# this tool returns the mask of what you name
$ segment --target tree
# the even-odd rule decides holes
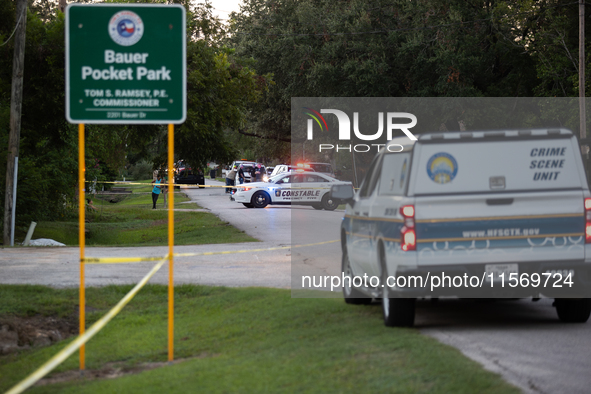
[[[64,214],[75,183],[75,169],[76,157],[71,128],[67,124],[63,115],[64,78],[63,67],[63,16],[57,16],[47,22],[43,22],[36,14],[29,11],[27,18],[23,102],[17,200],[17,224],[24,224],[31,220],[42,218],[57,218]],[[6,111],[9,106],[13,43],[9,42],[0,48],[0,94],[0,141],[3,153],[7,147],[8,123]],[[14,18],[2,30],[1,40],[7,39],[16,23]],[[5,162],[1,161],[1,180],[4,184]],[[0,198],[4,207],[4,193]]]
[[[269,75],[261,76],[251,67],[252,62],[235,55],[235,51],[223,45],[221,40],[225,33],[224,27],[219,19],[213,17],[211,3],[208,1],[189,9],[188,14],[187,67],[187,121],[175,129],[175,150],[177,157],[185,160],[195,167],[202,168],[210,161],[230,162],[236,158],[237,150],[227,139],[224,130],[236,130],[242,127],[247,118],[248,105],[256,103],[267,89],[271,81]],[[161,152],[155,163],[165,163],[165,152]]]
[[[497,3],[495,9],[498,16],[499,25],[511,26],[513,35],[504,37],[505,41],[518,48],[534,61],[536,78],[534,92],[535,96],[543,96],[574,97],[578,96],[578,65],[579,28],[578,24],[579,12],[578,3],[564,0],[546,0],[542,1],[522,0],[502,2]],[[586,62],[591,61],[591,31],[587,28],[585,34],[585,44]],[[591,8],[587,6],[585,10],[587,20],[591,19]],[[586,82],[587,92],[591,84],[588,76]]]
[[[233,14],[228,41],[242,57],[251,56],[259,73],[272,73],[275,83],[257,106],[251,107],[250,123],[242,133],[273,141],[304,142],[290,135],[290,106],[292,97],[418,97],[531,96],[535,82],[532,57],[523,54],[522,48],[506,41],[504,37],[512,33],[511,26],[498,24],[493,2],[465,1],[440,2],[431,0],[411,2],[399,0],[345,0],[293,0],[281,1],[247,0],[238,14]]]

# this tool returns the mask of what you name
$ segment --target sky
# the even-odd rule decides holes
[[[228,15],[233,11],[237,12],[240,10],[239,5],[243,0],[211,0],[211,3],[214,9],[213,11],[215,16],[216,15],[225,21],[228,19]]]

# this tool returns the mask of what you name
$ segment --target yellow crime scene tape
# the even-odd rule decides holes
[[[175,182],[174,186],[182,186],[186,188],[230,188],[234,189],[245,188],[253,188],[248,184],[244,184],[231,186],[223,185],[210,185],[188,184],[176,184]],[[286,186],[278,185],[277,188],[286,189],[331,189],[328,187],[306,187]],[[135,192],[132,194],[148,194],[152,192]],[[100,192],[99,194],[123,194],[121,193],[116,193]],[[106,183],[117,183],[115,182],[103,182]],[[146,185],[145,183],[141,185]],[[179,193],[178,191],[174,193]]]
[[[161,257],[137,257],[125,258],[121,257],[109,258],[85,258],[84,263],[91,264],[129,263],[155,261],[159,261],[145,277],[114,307],[105,315],[95,323],[84,333],[54,356],[26,378],[10,389],[6,394],[18,394],[22,392],[33,385],[70,356],[102,329],[105,325],[117,315],[162,266],[168,259],[168,255]],[[208,252],[194,253],[175,253],[173,257],[184,257],[217,255],[247,253],[278,250],[296,248],[309,247],[337,242],[340,240],[331,240],[322,242],[300,245],[286,246],[269,248],[249,249],[234,251]]]
[[[149,187],[154,187],[153,183],[130,182],[126,181],[97,181],[96,184],[103,184],[126,185],[139,185]],[[200,188],[207,187],[211,187],[216,188],[214,187],[225,188],[234,188],[237,186],[215,185],[203,185],[193,184],[173,183],[174,186],[182,186],[195,188],[200,187]],[[156,186],[166,187],[169,185],[166,183],[162,183]],[[237,185],[240,187],[244,187],[244,185]],[[92,181],[87,181],[88,184]]]
[[[44,376],[64,361],[97,333],[125,307],[129,302],[149,280],[162,266],[168,260],[168,256],[164,256],[152,269],[123,299],[105,315],[95,323],[83,334],[55,355],[38,369],[16,385],[11,388],[6,394],[17,394],[21,393],[28,388],[33,385]]]
[[[269,248],[251,249],[247,249],[235,251],[206,252],[196,253],[174,253],[173,257],[187,257],[200,256],[219,255],[234,254],[258,252],[280,250],[294,248],[309,247],[337,242],[340,240],[332,240],[323,242],[302,245],[286,246]],[[124,257],[98,258],[89,257],[84,259],[85,264],[101,264],[124,263],[131,263],[155,261],[164,258],[162,257]]]
[[[231,186],[225,185],[206,185],[190,184],[174,183],[173,186],[182,186],[188,188],[245,188],[252,187],[248,184],[244,184]],[[98,182],[96,183],[105,183],[125,185],[139,185],[148,186],[152,187],[152,184],[118,181],[104,181]],[[294,187],[290,186],[286,187],[280,185],[276,187],[284,189],[330,189],[327,187]],[[150,192],[137,192],[133,194],[152,193]],[[161,184],[158,186],[166,186],[169,184]],[[354,188],[355,190],[360,189],[358,188]],[[109,194],[107,193],[99,193],[102,194]],[[117,192],[112,194],[118,194]]]

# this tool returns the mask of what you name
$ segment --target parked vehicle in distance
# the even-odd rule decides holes
[[[567,322],[587,322],[591,312],[591,198],[577,137],[568,129],[540,129],[536,130],[516,130],[432,133],[422,134],[416,142],[404,137],[391,140],[389,144],[403,147],[402,151],[391,153],[385,147],[376,155],[358,192],[354,195],[351,187],[332,187],[331,196],[348,202],[341,228],[343,291],[345,302],[353,304],[369,303],[372,298],[381,298],[385,326],[413,326],[415,316],[415,301],[417,297],[455,296],[469,298],[489,298],[552,297],[560,320]],[[359,282],[348,280],[367,276],[378,281]],[[469,285],[458,285],[457,278],[469,278]]]
[[[275,167],[267,167],[265,173],[264,177],[263,175],[263,181],[267,183],[272,174]]]
[[[174,165],[174,170],[175,176],[176,176],[186,169],[189,169],[190,171],[191,167],[185,162],[187,161],[180,159],[182,160],[178,160]]]
[[[269,179],[279,174],[286,172],[294,171],[305,172],[314,172],[314,169],[310,167],[306,167],[302,166],[298,167],[296,166],[288,165],[282,164],[284,165],[277,165],[274,169],[270,177],[269,175]]]
[[[271,178],[281,173],[289,171],[289,166],[285,164],[282,164],[275,166],[269,178]]]
[[[200,185],[200,189],[205,183],[205,179],[204,175],[202,171],[198,170],[189,169],[185,168],[175,177],[175,186],[184,185]]]
[[[252,183],[248,186],[238,187],[236,192],[231,196],[231,200],[238,202],[249,208],[265,208],[268,204],[283,205],[309,205],[316,209],[335,210],[341,202],[339,200],[331,198],[329,194],[331,186],[336,184],[341,185],[351,185],[351,182],[343,182],[323,174],[318,174],[308,171],[304,172],[290,171],[270,178],[268,182],[258,182]]]

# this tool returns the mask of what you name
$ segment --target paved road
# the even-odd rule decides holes
[[[290,288],[290,253],[288,249],[270,252],[254,252],[246,254],[237,254],[218,256],[204,256],[175,258],[175,283],[232,286],[261,286],[283,288]],[[23,248],[5,249],[0,251],[0,284],[39,284],[57,287],[77,287],[79,283],[79,248],[52,247],[50,248]],[[86,286],[100,286],[112,284],[135,284],[148,272],[155,263],[145,263],[96,265],[86,264]],[[168,251],[168,247],[116,248],[104,248],[90,247],[86,249],[86,257],[143,257],[164,256]],[[175,253],[194,253],[275,247],[275,244],[261,243],[208,245],[198,246],[175,246]],[[165,266],[151,279],[150,283],[168,284],[168,270]]]
[[[526,393],[591,393],[591,322],[584,324],[565,324],[558,321],[552,300],[544,299],[533,303],[531,299],[517,301],[505,300],[489,303],[449,299],[433,304],[429,301],[418,302],[416,325],[422,332],[459,349],[462,353],[480,363],[490,370],[499,373],[508,381],[519,387]]]

